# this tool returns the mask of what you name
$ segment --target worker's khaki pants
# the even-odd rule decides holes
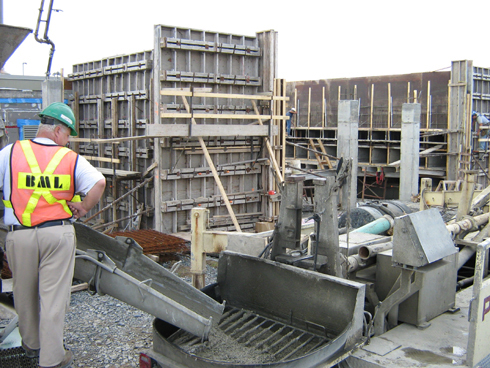
[[[39,365],[43,367],[55,366],[63,360],[64,356],[63,333],[65,313],[69,304],[74,267],[75,245],[75,233],[73,225],[61,225],[49,227],[19,230],[8,233],[6,241],[7,260],[13,275],[13,288],[15,308],[19,316],[19,329],[24,344],[31,349],[40,349]]]

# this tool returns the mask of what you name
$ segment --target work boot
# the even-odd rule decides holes
[[[73,362],[73,355],[71,351],[67,350],[66,349],[64,358],[58,365],[47,367],[38,366],[40,367],[38,368],[69,368]]]
[[[29,358],[35,358],[39,357],[39,349],[32,349],[28,347],[22,342],[22,348],[24,349],[25,353],[25,355]]]

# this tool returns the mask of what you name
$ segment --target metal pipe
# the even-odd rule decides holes
[[[473,217],[467,217],[462,220],[446,226],[446,227],[453,237],[463,231],[468,231],[477,230],[478,227],[488,222],[490,217],[490,213],[487,213]]]
[[[474,278],[473,276],[465,279],[463,279],[457,282],[457,288],[458,290],[463,289],[463,288],[473,284],[474,280]]]
[[[347,258],[348,265],[347,268],[347,272],[350,273],[363,269],[374,264],[375,262],[374,258],[368,259],[363,259],[358,255],[352,255]]]
[[[362,260],[366,260],[375,256],[379,253],[393,248],[393,242],[386,242],[386,243],[370,245],[364,245],[360,247],[358,252],[359,256]]]
[[[380,218],[350,232],[353,233],[357,232],[375,234],[380,234],[389,230],[393,227],[394,222],[392,217],[388,215],[385,215]]]

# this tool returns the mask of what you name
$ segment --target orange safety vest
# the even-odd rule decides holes
[[[6,207],[13,207],[14,215],[23,226],[33,227],[48,221],[68,219],[72,217],[72,213],[66,202],[74,199],[75,189],[74,176],[78,155],[68,148],[55,145],[46,145],[27,140],[15,142],[12,149],[10,162],[11,174],[11,187],[10,200],[4,200]]]

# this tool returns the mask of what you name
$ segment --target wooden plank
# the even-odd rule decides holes
[[[310,86],[308,93],[308,101],[307,124],[308,129],[310,128],[311,118],[311,88]]]
[[[111,163],[120,163],[120,159],[115,159],[102,157],[88,156],[83,155],[84,158],[90,161],[108,162]]]
[[[141,175],[141,172],[134,171],[122,170],[116,169],[115,173],[117,177],[123,178],[127,176],[130,176]],[[114,174],[114,170],[110,168],[106,168],[96,167],[96,169],[104,175],[109,176],[115,175]]]
[[[205,157],[212,172],[217,185],[219,189],[226,207],[230,215],[237,232],[241,232],[241,229],[230,203],[225,190],[222,184],[214,164],[212,159],[209,153],[202,137],[198,137],[199,142],[204,153]],[[184,103],[185,107],[188,112],[191,112],[190,105],[189,105],[185,96],[181,96]],[[194,118],[191,119],[193,125],[197,125],[197,124]]]
[[[174,94],[169,92],[173,92],[192,93],[190,88],[162,88],[161,91],[160,95],[174,95]],[[198,92],[202,93],[207,92],[205,93],[210,93],[212,92],[212,88],[206,87],[201,88],[197,88],[193,87],[192,90],[194,92]],[[188,95],[191,96],[192,94]]]
[[[252,100],[279,100],[288,101],[289,97],[276,96],[268,95],[258,95],[232,94],[220,93],[198,92],[192,92],[188,90],[182,90],[162,89],[160,92],[161,95],[170,96],[200,97],[213,98],[241,99]]]
[[[423,157],[424,156],[429,154],[430,153],[440,149],[444,146],[442,145],[438,145],[425,150],[424,150],[419,153],[419,156]],[[397,160],[399,161],[395,161],[387,165],[388,166],[399,166],[401,161],[402,160]]]
[[[190,125],[186,124],[153,124],[147,126],[147,135],[153,137],[208,137],[231,136],[236,137],[240,136],[244,137],[259,136],[267,137],[269,134],[269,126],[265,125],[239,125],[217,124],[194,124]],[[278,134],[278,127],[271,127],[272,133],[274,135]]]
[[[88,288],[88,283],[80,283],[82,284],[74,285],[71,288],[71,293],[77,292],[80,291],[87,290]]]
[[[278,185],[283,182],[283,178],[276,159],[275,154],[272,148],[268,138],[264,138],[265,142],[269,155],[270,158],[273,164],[274,170],[275,170],[278,182]],[[252,100],[252,103],[254,110],[257,115],[259,115],[259,113],[256,102]],[[259,124],[261,125],[263,124],[261,120],[259,118]],[[277,129],[278,127],[274,125],[273,128]]]
[[[388,133],[391,127],[391,116],[392,104],[391,87],[391,83],[388,83],[388,110],[387,125]]]
[[[326,108],[325,91],[325,87],[322,87],[322,127],[325,128],[327,124],[326,123],[326,114],[325,116]]]
[[[371,87],[371,93],[370,110],[370,127],[371,131],[373,129],[373,125],[374,103],[374,84],[372,84]]]
[[[321,157],[318,152],[317,154],[317,149],[313,139],[310,138],[309,141],[309,143],[313,150],[319,166],[321,170],[325,170],[324,169],[323,163]]]
[[[191,119],[189,118],[198,119],[237,119],[254,120],[259,118],[265,120],[269,120],[273,119],[278,120],[287,120],[289,116],[285,115],[263,115],[241,114],[223,114],[201,113],[194,113],[196,114],[188,113],[161,113],[160,116],[162,118],[182,118]],[[185,97],[184,95],[180,97]]]
[[[333,169],[333,167],[330,160],[328,156],[325,148],[320,138],[317,138],[317,141],[320,148],[323,153],[327,164],[329,168],[329,169]]]

